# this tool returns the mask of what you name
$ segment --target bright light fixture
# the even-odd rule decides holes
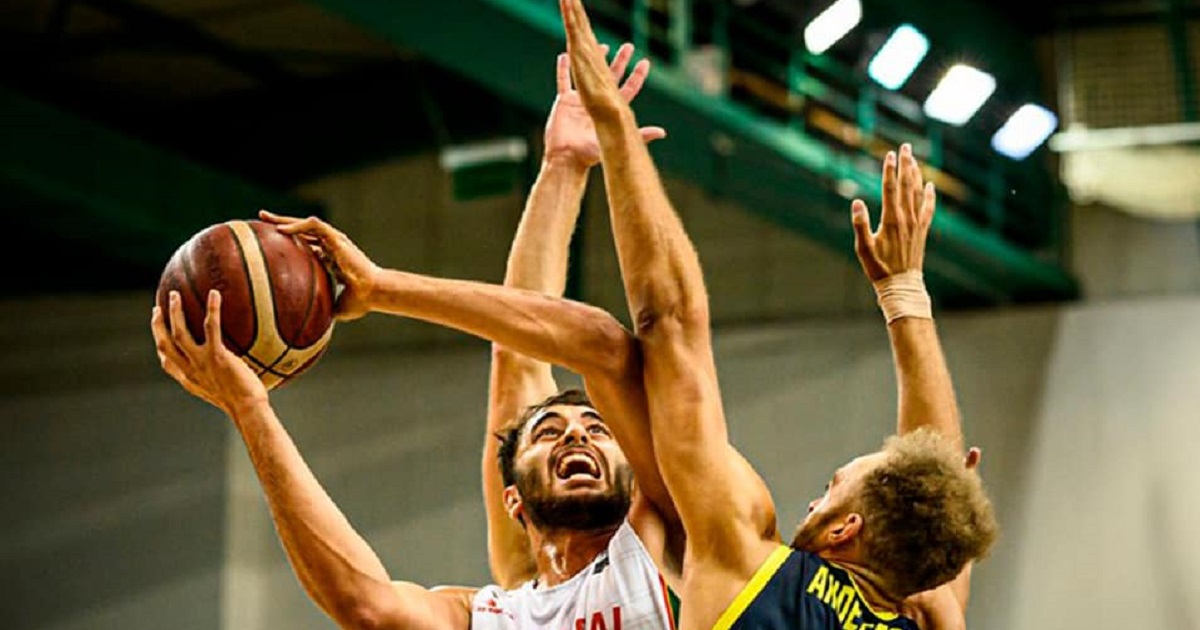
[[[992,75],[964,64],[956,64],[949,69],[925,101],[924,110],[927,116],[955,126],[960,126],[967,122],[987,100],[996,89],[996,81]]]
[[[842,38],[860,22],[862,17],[862,8],[860,0],[837,0],[809,23],[805,28],[803,33],[805,44],[809,52],[813,54],[821,54]]]
[[[911,25],[905,24],[896,28],[868,64],[868,75],[874,80],[888,89],[897,90],[905,83],[926,55],[929,49],[928,39]]]
[[[1039,147],[1057,128],[1058,120],[1054,113],[1043,107],[1033,104],[1025,104],[1018,109],[992,137],[991,144],[996,151],[1015,160],[1022,160]]]

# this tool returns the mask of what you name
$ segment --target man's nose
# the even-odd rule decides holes
[[[569,443],[587,444],[589,440],[586,429],[580,425],[569,425],[564,434],[564,442]]]

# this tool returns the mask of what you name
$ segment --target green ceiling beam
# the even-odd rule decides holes
[[[0,145],[0,187],[8,192],[9,203],[20,203],[20,219],[29,228],[51,235],[85,242],[117,260],[137,265],[154,266],[163,265],[175,248],[199,229],[221,220],[252,217],[258,208],[273,208],[281,211],[313,213],[318,206],[228,175],[0,86],[0,132],[5,140]]]
[[[817,140],[757,115],[727,99],[703,95],[663,62],[656,66],[635,106],[642,123],[666,126],[671,137],[652,146],[657,160],[665,174],[695,181],[715,193],[726,195],[747,209],[852,256],[847,201],[832,193],[839,186],[855,185],[859,194],[878,207],[878,164],[856,164]],[[554,96],[553,59],[565,46],[557,5],[553,0],[441,0],[437,2],[395,2],[391,0],[309,0],[315,4],[403,47],[419,50],[435,62],[483,84],[503,96],[539,112],[546,112]],[[1056,264],[1044,261],[948,211],[938,213],[927,259],[928,272],[944,302],[993,303],[1076,298],[1079,289],[1074,278]],[[597,28],[600,39],[615,46],[620,42],[611,34]]]

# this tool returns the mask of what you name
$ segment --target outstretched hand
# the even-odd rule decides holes
[[[278,215],[261,209],[259,215],[262,220],[274,224],[282,233],[297,236],[311,247],[332,272],[342,287],[335,306],[335,318],[340,321],[348,321],[362,317],[370,311],[370,295],[374,288],[375,279],[380,269],[368,256],[343,233],[317,217],[299,218]]]
[[[889,151],[884,160],[882,179],[882,207],[878,229],[872,232],[867,205],[860,199],[853,200],[852,209],[856,254],[868,279],[874,282],[902,272],[922,270],[927,237],[935,210],[936,198],[933,183],[923,183],[923,177],[909,144],[900,146],[899,156]]]
[[[596,38],[581,0],[559,0],[566,37],[569,65],[576,88],[584,106],[594,121],[602,123],[615,121],[628,106],[627,100],[622,93],[605,60],[605,50]]]
[[[548,118],[544,136],[546,160],[564,159],[586,168],[594,166],[600,162],[600,148],[594,124],[574,84],[571,74],[571,61],[567,53],[558,55],[556,73],[557,95]],[[631,72],[617,90],[627,104],[639,94],[650,70],[650,59],[643,59],[634,65]],[[626,43],[619,48],[608,69],[614,82],[620,82],[624,77],[634,52],[633,44]],[[644,141],[648,143],[666,137],[666,132],[662,127],[650,126],[639,130]],[[608,53],[608,45],[600,45],[602,56]]]

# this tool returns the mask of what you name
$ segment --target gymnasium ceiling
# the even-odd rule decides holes
[[[540,121],[478,84],[440,69],[417,53],[395,45],[308,2],[296,0],[6,0],[0,4],[0,83],[8,90],[266,188],[281,190],[315,177],[382,159],[510,130],[523,132]],[[8,253],[5,262],[28,269],[12,290],[120,289],[146,285],[145,270],[130,266],[124,274],[118,260],[107,269],[88,269],[92,254],[78,239],[66,245],[56,238],[71,216],[37,212],[40,202],[20,190],[5,191],[10,207],[25,209],[16,225],[54,251],[61,262],[81,262],[79,275],[42,274]],[[1055,28],[1055,11],[1103,13],[1099,4],[1080,0],[1040,3],[1041,13],[1017,13],[1014,3],[998,3],[999,10],[1012,17],[1012,26],[1032,38]],[[808,2],[762,1],[741,3],[746,11],[772,11],[781,16]]]

